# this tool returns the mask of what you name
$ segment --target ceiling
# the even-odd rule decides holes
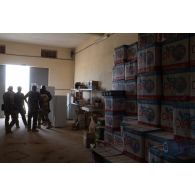
[[[58,47],[71,48],[75,48],[79,45],[81,44],[92,36],[101,36],[105,34],[103,33],[0,33],[0,40],[11,41],[23,43],[29,43],[41,45],[54,46]]]

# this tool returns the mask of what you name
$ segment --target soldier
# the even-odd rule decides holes
[[[50,102],[52,98],[52,97],[49,91],[47,91],[45,86],[41,86],[43,87],[40,90],[40,109],[38,123],[38,127],[41,128],[41,120],[45,123],[47,124],[47,129],[50,129],[52,126],[50,121],[48,115],[50,111]]]
[[[22,119],[25,126],[27,129],[27,123],[25,115],[26,113],[24,102],[25,98],[24,99],[24,95],[25,94],[21,93],[22,89],[20,86],[16,89],[18,89],[18,91],[15,95],[15,102],[17,114],[16,117],[17,117],[16,120],[16,127],[19,128],[20,128],[19,124],[18,115],[19,113],[22,117]]]
[[[15,99],[15,93],[13,92],[13,88],[14,87],[10,86],[8,87],[8,91],[4,93],[3,97],[4,105],[5,122],[5,128],[6,134],[12,133],[11,129],[14,125],[16,122],[16,111],[14,99]],[[11,119],[12,119],[10,123],[9,122],[10,117],[11,115]]]
[[[28,96],[28,131],[31,131],[31,121],[33,117],[33,121],[32,132],[38,132],[37,127],[37,121],[39,109],[40,98],[40,94],[41,93],[37,92],[37,88],[34,84],[32,87],[32,90],[28,92],[25,96],[25,100]]]

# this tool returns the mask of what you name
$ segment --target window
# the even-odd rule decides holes
[[[49,50],[43,49],[41,51],[41,57],[50,58],[57,58],[57,51],[53,50]]]
[[[5,45],[0,45],[0,52],[1,54],[5,54]]]

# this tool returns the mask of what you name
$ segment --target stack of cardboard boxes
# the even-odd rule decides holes
[[[138,34],[138,43],[129,46],[125,45],[115,49],[115,65],[113,68],[113,89],[117,94],[117,90],[122,90],[126,92],[124,96],[105,96],[105,120],[106,124],[105,141],[110,144],[124,154],[140,162],[177,162],[194,161],[194,156],[191,149],[189,154],[189,148],[195,148],[194,141],[181,142],[176,138],[181,137],[185,139],[193,139],[195,136],[195,35],[183,34],[178,34]],[[173,144],[177,149],[178,153],[173,154],[168,152],[172,150]],[[180,145],[180,148],[185,146],[185,150],[178,150]],[[170,149],[166,150],[166,142],[169,148]]]

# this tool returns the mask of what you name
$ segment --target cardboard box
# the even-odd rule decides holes
[[[123,114],[124,113],[118,113],[120,112],[115,113],[111,112],[105,112],[105,124],[106,128],[109,128],[115,131],[120,131],[120,124],[122,120]]]
[[[156,126],[160,126],[160,110],[161,106],[160,105],[160,101],[148,100],[138,100],[138,121],[149,125]]]
[[[156,99],[161,99],[162,91],[162,79],[161,74],[160,72],[156,72],[154,73],[148,73],[140,75],[138,75],[137,80],[137,91],[138,99],[151,99],[149,100]]]
[[[161,41],[161,34],[159,33],[139,33],[138,36],[138,48],[141,49],[147,48],[152,46],[157,43],[160,43]]]
[[[123,80],[119,80],[121,81],[112,81],[112,90],[125,90],[125,81]]]
[[[104,139],[105,143],[112,144],[114,143],[114,136],[113,132],[106,129],[105,128],[104,135]]]
[[[114,49],[114,61],[115,65],[120,64],[126,62],[128,57],[127,56],[127,51],[129,46],[127,45],[123,45]]]
[[[144,161],[145,157],[145,140],[146,134],[150,132],[159,131],[159,128],[153,127],[151,127],[147,125],[139,124],[138,121],[133,121],[127,125],[123,125],[122,131],[123,131],[124,138],[125,142],[125,150],[137,159],[143,161]]]
[[[148,161],[150,163],[162,163],[164,162],[163,155],[163,146],[161,145],[156,145],[158,146],[154,146],[149,148]]]
[[[184,67],[188,67],[189,65],[189,38],[187,38],[173,42],[166,44],[168,43],[163,44],[162,49],[162,67],[164,70],[171,69],[179,68]]]
[[[161,128],[165,130],[172,131],[173,133],[173,108],[174,102],[166,101],[162,101],[161,106]]]
[[[163,96],[165,100],[189,100],[190,98],[190,82],[191,74],[189,69],[183,68],[185,69],[180,69],[167,71],[163,73]]]
[[[137,97],[137,80],[127,80],[129,81],[125,81],[125,85],[126,97],[129,99],[136,99]]]
[[[170,43],[181,40],[187,38],[189,38],[189,33],[162,33],[162,42],[165,43]]]
[[[177,155],[169,155],[165,153],[164,153],[163,149],[163,145],[157,145],[159,146],[154,146],[150,148],[149,153],[149,162],[156,163],[190,163],[195,162],[195,153],[193,152],[185,152],[181,154]]]
[[[148,163],[149,161],[149,151],[151,147],[158,145],[162,145],[167,141],[174,140],[174,134],[169,132],[163,131],[160,131],[156,132],[149,133],[146,135],[145,144],[145,159]]]
[[[119,133],[114,132],[114,138],[113,147],[118,150],[122,152],[124,152],[125,149],[124,144],[124,139],[123,135],[122,135]]]
[[[191,95],[190,99],[191,101],[195,102],[195,67],[191,67],[190,72],[190,97]]]
[[[149,47],[149,48],[138,51],[138,73],[144,73],[156,71],[160,71],[161,67],[161,47],[157,46],[152,46],[154,47]]]
[[[136,43],[129,45],[127,49],[127,59],[129,62],[133,62],[137,61],[137,51],[138,47],[137,49],[138,46],[137,41]]]
[[[104,98],[105,100],[105,111],[109,111],[120,112],[124,112],[125,110],[125,98],[121,97],[116,97],[108,96]]]
[[[174,104],[173,117],[173,126],[175,135],[176,135],[189,138],[191,137],[192,125],[192,118],[193,118],[191,114],[192,110],[192,105],[188,102],[178,102]]]
[[[190,37],[190,64],[191,66],[195,66],[195,35],[194,35]]]
[[[129,80],[136,79],[137,73],[137,61],[133,62],[129,62],[125,63],[125,80]]]
[[[137,115],[137,99],[133,100],[126,99],[125,108],[125,112],[127,116],[133,116]]]
[[[117,65],[113,67],[112,78],[113,81],[124,80],[125,78],[125,65],[124,64],[120,64],[118,65]]]

